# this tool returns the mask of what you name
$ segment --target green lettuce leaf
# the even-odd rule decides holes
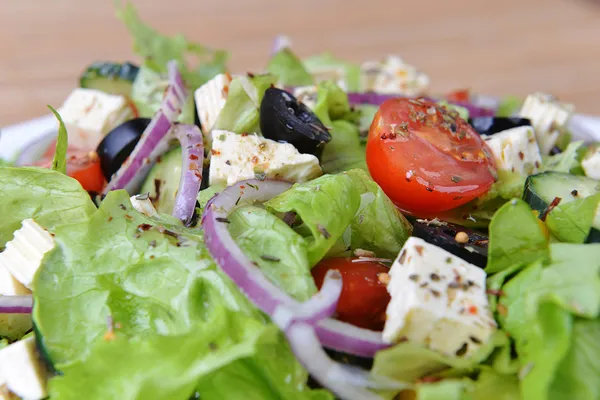
[[[65,368],[64,375],[51,380],[50,391],[53,399],[133,399],[137,400],[190,399],[196,390],[201,398],[207,400],[218,400],[242,393],[262,396],[249,398],[274,399],[284,398],[297,399],[311,399],[311,391],[299,392],[296,385],[304,385],[306,374],[289,352],[276,326],[263,324],[241,313],[228,313],[224,310],[220,310],[209,319],[185,335],[171,336],[154,335],[148,338],[127,338],[118,334],[114,340],[100,340],[94,346],[89,360]]]
[[[395,207],[375,182],[363,170],[353,170],[335,175],[325,175],[309,182],[295,185],[287,191],[265,203],[267,210],[279,213],[295,211],[302,223],[294,229],[307,239],[309,259],[311,268],[335,247],[335,254],[342,253],[346,250],[358,248],[373,251],[380,257],[395,257],[410,234],[411,226]]]
[[[118,2],[117,15],[127,27],[134,40],[134,51],[144,59],[144,64],[153,71],[160,73],[166,73],[167,64],[171,59],[179,62],[184,80],[189,88],[193,90],[197,88],[219,73],[225,72],[225,67],[228,57],[228,53],[221,50],[213,50],[194,42],[189,42],[182,34],[171,37],[165,36],[143,23],[132,4],[127,2],[123,7]],[[187,59],[194,59],[198,65],[189,68]]]
[[[326,126],[330,126],[331,122],[346,116],[350,113],[351,109],[346,92],[345,92],[336,84],[332,81],[325,81],[318,84],[317,89],[317,102],[313,111]]]
[[[29,218],[33,218],[42,226],[51,232],[62,226],[84,222],[96,209],[88,194],[76,180],[56,171],[34,167],[0,167],[0,180],[2,188],[0,198],[0,213],[2,217],[0,223],[0,249],[12,238],[14,231],[20,228],[22,220]]]
[[[496,116],[501,117],[509,117],[513,116],[517,112],[518,112],[524,102],[518,97],[514,96],[506,96],[500,103],[496,112]]]
[[[314,84],[314,80],[311,74],[307,71],[302,62],[289,48],[285,47],[273,55],[269,61],[266,70],[271,74],[277,76],[279,84],[285,86],[304,86]]]
[[[200,207],[198,213],[202,215],[207,204],[210,200],[212,198],[218,193],[225,189],[226,185],[222,184],[216,184],[200,191],[198,194],[197,199]]]
[[[137,76],[132,85],[131,97],[138,111],[140,117],[151,118],[159,109],[163,100],[165,91],[168,85],[168,81],[164,73],[158,72],[144,64],[140,68]],[[195,112],[193,96],[189,96],[186,103],[177,119],[178,122],[186,124],[194,124],[195,116]]]
[[[573,173],[580,169],[582,154],[584,147],[583,141],[578,141],[569,143],[564,151],[555,155],[547,157],[544,162],[541,172],[548,171],[552,171],[568,173]]]
[[[358,128],[356,125],[344,120],[339,120],[331,122],[331,132],[332,139],[324,148],[321,158],[321,164],[322,168],[325,173],[336,173],[356,168],[368,171],[366,163],[366,156],[365,149],[361,142]]]
[[[546,266],[542,259],[530,265],[505,284],[502,289],[505,294],[499,299],[506,312],[500,313],[498,319],[501,325],[513,338],[521,366],[520,372],[522,397],[529,399],[546,399],[560,363],[569,351],[574,315],[596,319],[600,311],[600,245],[584,245],[556,243],[550,245],[550,260]]]
[[[493,184],[488,192],[482,196],[462,206],[438,216],[440,219],[466,226],[478,228],[487,227],[495,214],[506,202],[514,198],[522,198],[526,176],[506,170],[498,170],[498,181]]]
[[[50,106],[47,107],[52,111],[59,123],[58,135],[57,138],[55,155],[54,155],[52,163],[52,169],[61,173],[66,174],[67,164],[67,158],[68,138],[66,128],[64,123],[59,113],[55,109]]]
[[[476,381],[473,384],[469,393],[470,400],[487,400],[491,399],[498,400],[515,400],[520,398],[519,387],[519,381],[517,376],[512,374],[500,374],[493,371],[488,368],[484,368],[478,376]]]
[[[34,282],[35,306],[33,315],[38,331],[42,334],[44,347],[58,371],[87,357],[93,344],[106,333],[106,321],[109,316],[123,327],[119,331],[129,337],[154,332],[165,335],[185,334],[194,324],[207,318],[211,311],[203,306],[204,301],[211,300],[209,289],[222,292],[223,300],[229,301],[234,309],[243,310],[249,315],[259,315],[233,284],[216,271],[199,237],[190,233],[180,225],[170,225],[137,212],[132,207],[128,196],[124,191],[110,192],[98,210],[88,222],[57,229],[55,233],[56,247],[47,257]]]
[[[550,232],[559,240],[563,242],[578,243],[583,243],[587,237],[593,225],[596,215],[596,211],[600,202],[600,192],[585,198],[578,198],[558,205],[548,213],[546,220],[546,224]]]
[[[361,194],[351,178],[345,174],[325,175],[311,181],[296,185],[265,203],[267,210],[283,213],[291,211],[295,212],[302,221],[301,229],[307,230],[311,233],[307,237],[309,261],[311,267],[318,263],[328,251],[344,233],[357,212],[361,202]]]
[[[343,72],[344,80],[348,92],[357,92],[361,90],[361,73],[360,66],[337,58],[332,53],[324,53],[309,57],[303,60],[304,67],[307,69],[310,74],[318,76],[322,71],[329,71],[333,69],[339,69]]]
[[[310,273],[307,244],[304,238],[294,231],[283,221],[264,209],[251,206],[235,209],[235,211],[227,217],[231,223],[228,226],[230,231],[236,242],[252,262],[253,260],[268,278],[280,287],[287,293],[299,301],[306,301],[318,290]]]
[[[553,383],[551,387],[549,399],[554,400],[594,400],[600,398],[600,358],[600,343],[598,339],[600,335],[600,319],[591,320],[577,319],[573,322],[571,342],[571,346],[567,354],[563,359],[557,369]]]
[[[203,399],[219,399],[218,395],[201,382],[210,382],[231,364],[236,379],[263,391],[269,387],[271,399],[287,398],[310,399],[313,393],[306,387],[307,374],[297,362],[281,333],[238,289],[213,263],[197,231],[138,213],[131,206],[127,192],[115,191],[109,193],[96,213],[86,222],[57,229],[55,233],[56,247],[46,258],[34,281],[35,305],[33,315],[42,350],[62,376],[51,379],[51,398],[85,398],[90,400],[116,398],[124,400],[174,399],[188,400],[198,389]],[[255,365],[241,372],[232,365]],[[84,378],[98,375],[98,379]]]
[[[229,87],[228,98],[215,123],[213,129],[219,129],[237,133],[245,133],[260,132],[259,119],[259,113],[260,105],[266,89],[276,82],[276,78],[274,75],[264,74],[266,75],[256,75],[252,77],[240,76],[234,78]]]
[[[362,170],[348,170],[347,175],[351,177],[356,187],[361,193],[361,205],[351,224],[351,248],[356,249],[363,249],[375,252],[378,257],[395,258],[412,232],[412,226],[399,211],[379,186]]]
[[[355,108],[360,114],[358,125],[360,136],[361,142],[366,143],[370,127],[377,112],[380,107],[372,105],[366,104],[356,105]]]
[[[489,274],[503,270],[517,264],[527,264],[548,255],[548,240],[538,220],[527,203],[519,199],[513,199],[500,208],[492,219],[489,228],[488,260],[485,271]]]
[[[468,358],[454,357],[449,357],[411,342],[405,342],[397,344],[387,349],[377,352],[372,370],[373,375],[390,377],[398,381],[413,382],[426,376],[435,376],[446,370],[454,370],[459,375],[471,373],[477,369],[479,364],[488,358],[496,348],[505,345],[508,341],[506,334],[501,331],[496,331],[487,342]]]
[[[470,380],[466,379],[447,379],[438,382],[422,384],[417,385],[415,400],[464,400],[468,399],[466,392],[468,391],[471,386]]]

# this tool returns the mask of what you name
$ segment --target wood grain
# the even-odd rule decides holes
[[[379,58],[390,53],[398,54],[430,75],[433,91],[440,92],[467,86],[478,92],[494,95],[523,95],[536,90],[548,91],[567,101],[575,103],[578,111],[600,114],[600,8],[583,1],[548,0],[452,0],[395,1],[391,0],[297,0],[173,0],[167,1],[133,0],[142,17],[155,28],[170,34],[181,32],[190,38],[211,46],[231,50],[231,69],[235,72],[260,70],[265,64],[273,37],[280,32],[290,35],[294,41],[294,48],[302,57],[329,49],[339,56],[355,61]],[[76,84],[79,74],[90,63],[97,60],[136,60],[131,51],[131,41],[123,25],[115,17],[111,0],[0,0],[0,126],[45,114],[45,104],[59,106]]]

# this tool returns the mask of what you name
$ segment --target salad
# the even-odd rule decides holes
[[[575,109],[542,92],[493,103],[462,89],[444,97],[427,94],[428,76],[395,56],[357,66],[326,53],[300,60],[293,52],[289,39],[278,36],[265,70],[236,75],[226,69],[227,54],[178,37],[165,36],[142,23],[131,5],[118,6],[118,14],[131,33],[141,64],[101,62],[86,67],[76,88],[55,113],[59,130],[0,165],[0,399],[38,400],[267,399],[373,399],[464,400],[468,399],[589,400],[600,399],[600,146],[573,139],[567,125]]]

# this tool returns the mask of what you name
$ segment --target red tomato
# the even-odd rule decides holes
[[[369,131],[366,157],[369,170],[373,178],[390,198],[401,210],[416,215],[449,210],[466,203],[488,191],[496,178],[496,168],[490,152],[478,133],[455,112],[450,111],[430,101],[398,98],[389,100],[383,103],[376,114]]]
[[[337,319],[364,328],[381,331],[385,322],[385,311],[390,299],[385,284],[380,281],[379,275],[386,274],[390,269],[380,263],[372,262],[352,262],[353,258],[330,258],[322,261],[310,271],[318,288],[322,286],[326,273],[331,269],[338,269],[342,276],[343,286],[341,295],[336,309]]]
[[[86,191],[100,193],[103,189],[106,183],[104,176],[102,172],[98,155],[93,151],[81,150],[73,147],[69,147],[67,153],[67,175],[77,180]],[[55,152],[55,143],[52,143],[41,160],[35,165],[45,168],[50,168],[52,164],[52,160]]]
[[[469,102],[470,100],[470,91],[467,89],[458,89],[460,90],[455,90],[449,93],[445,98],[449,101],[462,102]]]

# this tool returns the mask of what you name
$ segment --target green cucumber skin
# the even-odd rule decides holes
[[[96,62],[89,66],[83,73],[80,78],[80,87],[85,88],[101,90],[107,93],[128,96],[130,96],[133,83],[139,71],[139,67],[128,62],[122,64],[106,62]]]

